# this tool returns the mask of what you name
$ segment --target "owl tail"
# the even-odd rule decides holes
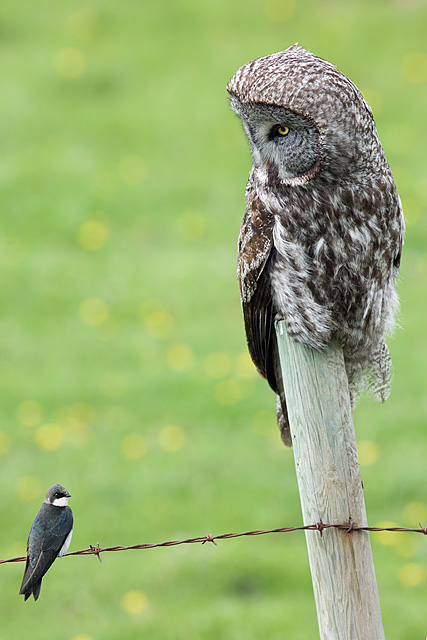
[[[392,373],[392,364],[389,349],[383,340],[378,348],[372,356],[369,368],[364,377],[366,389],[367,393],[376,400],[380,402],[385,402],[390,393],[390,389]]]
[[[292,447],[292,441],[289,424],[286,405],[284,394],[276,394],[276,409],[277,421],[281,434],[282,440],[286,446]]]
[[[275,340],[271,343],[272,353],[272,358],[274,374],[274,381],[270,382],[270,386],[276,391],[276,411],[277,421],[280,431],[283,443],[287,446],[292,447],[292,441],[288,417],[287,407],[279,355],[277,341]]]
[[[392,373],[392,365],[389,350],[384,340],[382,339],[377,348],[369,357],[368,361],[361,362],[351,357],[345,357],[345,362],[349,385],[351,399],[353,409],[360,395],[365,394],[379,402],[385,402],[390,393],[390,389]]]

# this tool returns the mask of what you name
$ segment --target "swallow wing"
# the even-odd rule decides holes
[[[30,533],[27,546],[27,561],[20,593],[25,595],[25,601],[33,593],[35,601],[40,593],[41,580],[59,554],[65,553],[69,545],[73,528],[73,518],[71,509],[67,507],[59,509],[58,507],[48,507],[50,517],[46,518],[46,510],[42,507],[34,521]],[[40,539],[39,544],[33,544],[34,539]]]

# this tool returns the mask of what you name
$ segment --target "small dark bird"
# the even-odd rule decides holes
[[[48,489],[43,503],[32,524],[27,541],[27,558],[24,576],[20,590],[20,595],[25,595],[25,601],[32,595],[36,601],[40,593],[42,578],[53,563],[56,558],[62,556],[67,552],[70,545],[73,529],[73,517],[72,510],[68,505],[69,493],[63,486],[56,484]]]
[[[364,390],[381,402],[389,396],[392,365],[385,339],[393,330],[398,301],[395,284],[398,273],[404,233],[404,220],[399,196],[377,132],[372,112],[356,86],[330,63],[296,46],[247,63],[236,72],[227,87],[232,108],[241,119],[251,148],[253,162],[246,190],[247,206],[239,237],[238,275],[248,346],[253,362],[277,394],[276,409],[284,443],[291,444],[285,395],[282,382],[274,325],[277,320],[285,320],[289,334],[295,339],[317,350],[323,350],[333,341],[342,346],[352,404]]]

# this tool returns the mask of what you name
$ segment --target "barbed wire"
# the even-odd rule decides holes
[[[337,524],[323,523],[322,520],[314,524],[290,527],[285,527],[263,530],[254,530],[242,532],[214,535],[210,534],[181,540],[174,540],[157,543],[149,543],[126,546],[113,546],[101,548],[98,541],[96,546],[90,545],[88,548],[66,553],[64,556],[88,555],[96,555],[101,563],[100,554],[106,552],[150,549],[160,547],[168,547],[186,544],[190,544],[212,542],[215,546],[217,540],[222,540],[247,536],[257,536],[266,534],[281,533],[286,533],[294,531],[318,531],[322,537],[324,530],[333,528],[343,530],[350,534],[354,531],[381,532],[405,532],[420,533],[427,536],[427,527],[422,526],[419,522],[419,528],[411,528],[398,526],[390,527],[360,526],[356,525],[350,517],[348,522],[341,524]],[[26,556],[4,559],[0,559],[0,564],[11,563],[26,561]]]

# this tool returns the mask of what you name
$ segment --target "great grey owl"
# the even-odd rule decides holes
[[[254,364],[276,393],[277,418],[284,442],[291,444],[284,391],[281,379],[274,325],[277,320],[285,320],[290,336],[320,351],[333,340],[342,346],[352,402],[364,390],[383,402],[390,392],[391,360],[384,336],[393,329],[398,302],[395,286],[403,242],[404,222],[400,199],[377,132],[372,112],[355,85],[330,63],[308,52],[297,44],[285,50],[247,63],[238,70],[227,86],[232,108],[241,119],[251,147],[253,163],[246,189],[247,206],[238,241],[238,274],[248,347]]]

